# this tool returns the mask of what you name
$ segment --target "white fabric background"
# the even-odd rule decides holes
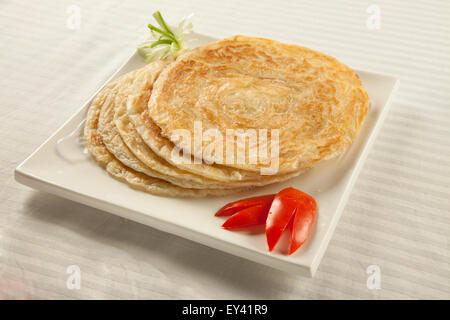
[[[450,3],[446,1],[321,1],[229,0],[217,2],[202,0],[168,1],[1,1],[0,6],[0,298],[256,298],[281,298],[292,299],[315,298],[395,298],[450,298]],[[305,45],[333,55],[353,67],[397,74],[402,82],[390,114],[367,160],[315,279],[286,274],[120,218],[103,212],[19,185],[13,178],[13,169],[62,124],[120,65],[146,33],[146,24],[152,21],[151,14],[158,8],[172,24],[193,11],[195,31],[219,37],[240,34],[262,36]],[[80,266],[82,279],[80,291],[66,289],[66,267],[73,264]],[[369,30],[366,25],[367,9],[372,3],[381,7],[381,30]],[[366,268],[373,263],[381,268],[381,290],[368,290]],[[81,30],[71,30],[66,27],[67,9],[71,4],[81,7]]]

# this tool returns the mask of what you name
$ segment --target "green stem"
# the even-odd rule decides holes
[[[154,48],[154,47],[159,45],[162,44],[171,44],[172,42],[172,40],[166,39],[163,39],[156,41],[151,44],[150,48]]]
[[[161,34],[174,41],[176,41],[175,36],[174,38],[173,34],[170,34],[150,24],[148,26],[149,30],[150,29]]]
[[[171,37],[179,49],[180,45],[175,35],[171,29],[168,26],[159,11],[156,11],[153,15],[154,18],[158,23],[165,31],[167,33],[173,36]]]

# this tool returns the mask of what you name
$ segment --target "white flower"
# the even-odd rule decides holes
[[[156,27],[150,24],[147,26],[150,28],[152,37],[138,45],[137,48],[138,52],[143,56],[148,63],[152,61],[165,58],[171,54],[174,58],[182,50],[187,48],[185,37],[191,33],[193,29],[193,24],[188,20],[194,15],[192,14],[187,17],[182,19],[175,32],[170,28],[167,25],[159,12],[158,11],[153,14],[153,16],[160,26]]]

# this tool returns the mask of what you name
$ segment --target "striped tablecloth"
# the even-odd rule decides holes
[[[231,0],[216,2],[203,0],[175,1],[63,1],[1,1],[0,9],[0,298],[171,298],[283,298],[287,299],[334,298],[394,299],[399,298],[450,298],[450,3],[446,1],[317,1]],[[159,8],[172,24],[193,11],[195,31],[219,37],[241,34],[267,37],[300,44],[329,53],[353,67],[395,74],[401,78],[401,85],[387,120],[365,164],[317,274],[313,279],[284,273],[117,217],[103,212],[19,185],[13,178],[13,169],[63,123],[119,66],[145,34],[152,12]],[[66,286],[73,266],[79,266],[81,274],[81,287]]]

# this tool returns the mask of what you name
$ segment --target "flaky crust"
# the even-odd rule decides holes
[[[232,193],[243,191],[242,189],[195,189],[183,188],[172,184],[161,179],[155,178],[127,167],[110,153],[104,144],[102,136],[98,131],[99,121],[101,111],[105,106],[114,104],[122,83],[130,79],[130,73],[121,77],[107,86],[95,97],[88,110],[84,132],[87,148],[95,160],[114,178],[129,185],[130,187],[159,196],[182,197],[190,197],[223,196]]]
[[[188,150],[196,157],[202,157],[201,150],[194,150],[193,146],[176,139],[173,135],[177,129],[186,129],[193,134],[195,121],[201,121],[204,130],[217,129],[226,137],[226,129],[279,129],[279,174],[304,170],[322,160],[330,159],[344,152],[354,140],[367,113],[369,101],[366,91],[357,75],[349,68],[334,58],[307,48],[266,39],[236,36],[190,50],[164,69],[156,82],[148,106],[148,115],[160,129],[161,135],[169,139],[180,148]],[[225,163],[228,166],[250,171],[260,171],[266,164],[259,162],[254,164],[248,163],[243,164]],[[257,148],[257,145],[247,147],[236,141],[236,148],[245,149],[248,154],[250,148]],[[207,146],[205,141],[203,148]]]
[[[286,180],[300,174],[300,172],[291,173],[282,175],[268,175],[262,176],[258,173],[245,171],[239,169],[217,165],[210,165],[203,163],[181,163],[173,161],[171,153],[175,146],[170,140],[160,135],[158,127],[154,125],[146,113],[146,107],[151,94],[154,77],[151,72],[138,73],[130,91],[134,93],[128,97],[126,115],[120,107],[116,111],[117,120],[115,124],[123,140],[138,159],[149,167],[177,180],[173,183],[184,186],[197,187],[198,182],[204,187],[229,188],[263,186],[269,184]],[[146,68],[152,68],[152,64]]]

